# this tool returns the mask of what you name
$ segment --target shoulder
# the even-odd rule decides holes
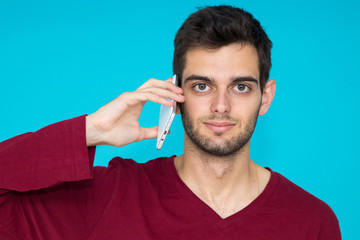
[[[171,164],[173,161],[174,156],[169,157],[162,157],[146,161],[145,163],[139,163],[132,159],[117,157],[114,158],[109,162],[108,167],[96,167],[96,171],[100,173],[103,172],[107,174],[113,173],[117,174],[120,172],[124,175],[134,175],[134,174],[138,176],[142,174],[148,174],[155,175],[159,173],[159,172],[168,171],[169,168],[171,168]]]
[[[94,174],[93,178],[95,182],[101,185],[110,185],[106,188],[116,189],[122,189],[122,192],[129,196],[134,193],[134,199],[136,194],[139,194],[148,196],[155,196],[154,193],[165,191],[159,191],[166,189],[165,192],[169,192],[172,187],[170,182],[172,182],[174,178],[171,166],[173,166],[173,157],[163,157],[151,160],[144,163],[139,163],[131,159],[116,157],[110,161],[108,167],[99,167]]]
[[[325,209],[329,208],[326,203],[307,191],[302,188],[285,177],[279,173],[270,170],[271,172],[271,178],[275,181],[272,197],[281,202],[287,202],[294,207],[305,208],[310,210],[315,208],[318,209]]]
[[[139,163],[132,159],[128,159],[119,157],[114,157],[109,163],[107,167],[99,166],[94,167],[92,173],[92,180],[87,183],[92,185],[92,187],[97,187],[99,184],[99,188],[106,186],[106,188],[119,188],[120,185],[122,189],[135,188],[140,184],[158,184],[160,177],[162,181],[167,175],[161,173],[165,171],[169,172],[168,170],[173,157],[164,157],[151,160],[144,163]]]
[[[130,159],[118,157],[113,158],[109,163],[108,168],[124,168],[122,167],[128,168],[132,168],[149,169],[161,167],[166,167],[167,164],[168,166],[169,161],[173,161],[174,156],[170,156],[172,157],[160,157],[155,159],[149,160],[143,163],[139,163],[132,159]]]
[[[272,176],[271,176],[273,183],[271,187],[273,188],[269,200],[270,202],[275,203],[279,210],[284,213],[289,213],[297,218],[302,218],[307,221],[320,228],[324,227],[327,228],[331,227],[334,231],[338,229],[339,224],[336,216],[332,209],[331,209],[327,203],[308,192],[291,181],[279,173],[273,171],[269,169],[271,172]]]

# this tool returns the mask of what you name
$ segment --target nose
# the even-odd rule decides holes
[[[220,91],[218,90],[213,96],[211,107],[211,111],[214,113],[220,114],[229,113],[231,109],[231,100],[229,94],[226,90],[222,91]]]

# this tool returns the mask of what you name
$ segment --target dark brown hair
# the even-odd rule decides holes
[[[187,51],[195,48],[202,47],[214,49],[234,43],[250,44],[256,48],[258,55],[259,62],[260,82],[261,92],[265,84],[268,79],[271,66],[271,51],[272,43],[258,21],[249,13],[242,9],[224,5],[220,6],[216,6],[203,8],[189,16],[177,32],[174,42],[175,47],[173,63],[173,72],[179,75],[181,85],[182,74],[186,63],[185,59]]]

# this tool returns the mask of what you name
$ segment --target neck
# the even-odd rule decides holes
[[[175,166],[180,177],[189,188],[202,200],[222,217],[226,217],[240,210],[246,206],[258,196],[259,192],[259,182],[257,178],[257,167],[255,163],[249,159],[250,142],[244,145],[242,149],[236,153],[230,156],[222,157],[211,155],[203,151],[189,141],[185,141],[184,155],[180,156],[175,159]]]

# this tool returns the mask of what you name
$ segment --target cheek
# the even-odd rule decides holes
[[[205,99],[207,98],[197,97],[196,96],[189,94],[184,94],[186,100],[184,104],[184,108],[185,107],[187,112],[191,115],[193,119],[197,117],[194,116],[200,116],[201,114],[206,112],[208,105],[208,100]]]
[[[254,116],[255,114],[257,115],[261,102],[261,98],[259,97],[260,98],[255,98],[241,99],[234,101],[233,105],[232,106],[232,112],[231,110],[232,115],[236,115],[239,116],[244,119],[247,119]]]

